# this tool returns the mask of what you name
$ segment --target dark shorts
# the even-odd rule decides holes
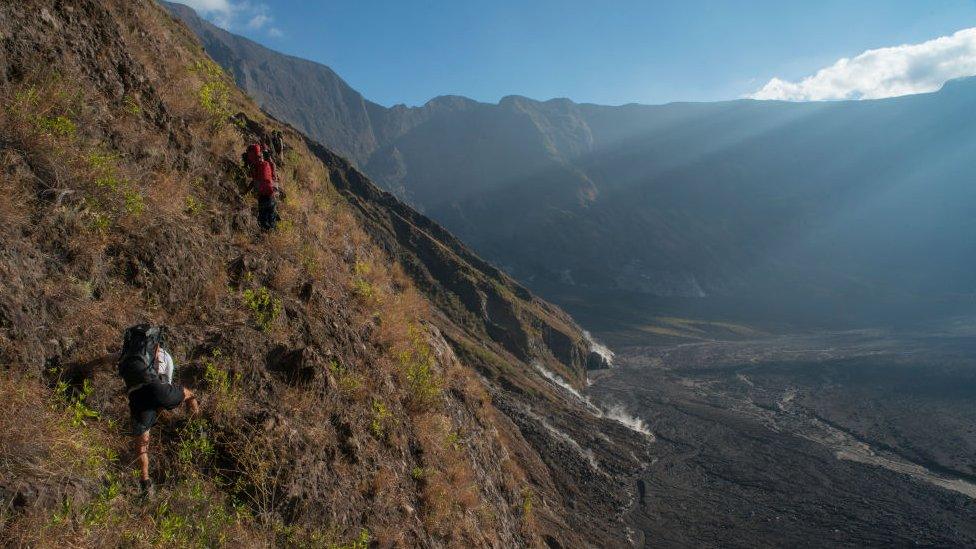
[[[147,432],[155,423],[160,409],[172,410],[176,408],[184,401],[184,388],[179,385],[163,383],[151,383],[129,393],[129,404],[132,426],[132,435],[137,436]]]

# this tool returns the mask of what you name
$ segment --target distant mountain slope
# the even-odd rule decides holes
[[[325,144],[356,161],[363,161],[377,146],[370,119],[369,111],[373,106],[329,68],[323,65],[272,51],[252,41],[221,29],[200,18],[193,9],[182,4],[162,2],[164,6],[177,16],[198,35],[210,56],[233,75],[238,85],[256,100],[258,104],[274,115],[295,125]]]
[[[460,97],[437,97],[421,107],[388,109],[365,102],[364,115],[340,131],[361,136],[350,158],[379,183],[445,225],[489,259],[534,288],[557,286],[570,291],[625,291],[648,295],[690,297],[716,296],[794,302],[799,309],[827,300],[847,309],[852,301],[955,300],[954,296],[974,292],[976,233],[966,206],[974,202],[976,80],[951,82],[939,93],[876,101],[820,103],[738,101],[695,104],[603,106],[507,97],[494,106]],[[269,68],[251,75],[253,89],[270,87],[271,65],[286,70],[288,58],[262,50]],[[341,124],[326,108],[309,99],[302,104],[303,117]],[[334,137],[297,116],[282,115],[327,144]],[[273,87],[280,100],[314,92],[285,85]],[[208,52],[222,47],[203,33]],[[338,105],[326,89],[317,100]]]

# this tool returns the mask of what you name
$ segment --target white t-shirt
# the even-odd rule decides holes
[[[173,375],[175,367],[174,362],[170,354],[163,349],[159,348],[156,358],[157,371],[161,379],[166,383],[172,383]]]

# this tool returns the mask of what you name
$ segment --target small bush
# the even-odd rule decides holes
[[[177,447],[177,455],[180,462],[184,465],[198,467],[214,456],[215,448],[206,431],[207,423],[205,419],[197,418],[191,420],[180,429],[179,440]]]
[[[436,403],[442,394],[442,380],[435,370],[436,362],[429,345],[424,338],[424,334],[415,324],[409,327],[410,347],[398,353],[398,361],[407,380],[411,402],[416,409],[426,408]]]
[[[131,190],[126,190],[123,195],[124,199],[125,209],[128,214],[133,216],[137,216],[141,215],[145,208],[145,202],[141,193]]]
[[[140,115],[142,113],[142,109],[136,99],[130,95],[126,95],[123,101],[123,110],[129,114],[136,116]]]
[[[348,543],[338,547],[337,549],[368,549],[370,545],[369,543],[371,538],[369,530],[365,528],[362,528],[359,533],[358,537]]]
[[[534,492],[531,488],[526,488],[521,491],[522,501],[522,515],[525,520],[532,520],[536,496]]]
[[[374,400],[372,404],[373,416],[371,423],[371,432],[378,438],[383,438],[386,432],[386,426],[392,415],[386,405],[382,402],[378,400]]]
[[[458,431],[451,431],[446,438],[445,442],[448,447],[456,451],[460,451],[462,448],[460,435]]]
[[[218,348],[213,348],[209,358],[204,360],[204,365],[205,369],[204,378],[208,388],[211,392],[219,395],[229,393],[230,389],[229,373],[219,367],[218,362],[222,356],[222,351]]]
[[[58,381],[55,390],[56,394],[67,401],[67,410],[69,414],[72,427],[79,428],[87,425],[89,420],[96,420],[100,418],[100,414],[88,406],[85,401],[93,391],[93,387],[90,379],[85,379],[80,389],[73,394],[69,385],[63,381]]]
[[[213,409],[222,414],[232,416],[238,414],[241,395],[240,387],[234,387],[229,370],[222,367],[222,351],[218,348],[214,348],[208,357],[203,360],[204,372],[204,380],[209,394],[213,396]]]
[[[197,100],[200,107],[209,118],[213,126],[218,127],[226,123],[232,114],[232,110],[230,106],[231,88],[222,69],[217,64],[207,60],[196,61],[189,70],[200,75],[205,80],[197,92]]]
[[[368,263],[364,261],[356,261],[353,267],[353,274],[352,287],[353,291],[364,303],[372,305],[380,301],[380,294],[379,290],[371,280],[373,274],[373,267]]]
[[[199,213],[203,210],[203,203],[192,195],[188,195],[185,200],[185,204],[184,211],[189,215],[195,215]]]
[[[157,531],[157,544],[163,546],[198,547],[217,547],[226,545],[228,532],[234,525],[237,515],[219,499],[214,497],[202,481],[194,478],[181,482],[156,509],[153,518]]]
[[[358,376],[354,372],[350,372],[346,367],[340,364],[335,360],[331,360],[328,367],[335,379],[340,390],[344,395],[349,396],[357,392],[361,387],[361,383]]]
[[[272,296],[268,289],[262,286],[255,290],[249,289],[245,289],[243,293],[243,301],[245,305],[249,310],[255,322],[262,331],[267,331],[275,320],[279,317],[282,310],[282,303],[280,299]]]
[[[63,138],[73,136],[77,133],[77,126],[71,119],[63,115],[47,117],[38,117],[38,126],[45,132],[54,136]]]

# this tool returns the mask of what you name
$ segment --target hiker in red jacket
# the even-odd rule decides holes
[[[242,160],[246,166],[250,169],[262,158],[262,149],[260,144],[255,143],[248,146],[242,156]]]
[[[262,158],[251,165],[251,176],[258,199],[258,221],[262,229],[269,230],[274,229],[278,220],[276,208],[276,195],[278,191],[274,166],[270,161]]]

